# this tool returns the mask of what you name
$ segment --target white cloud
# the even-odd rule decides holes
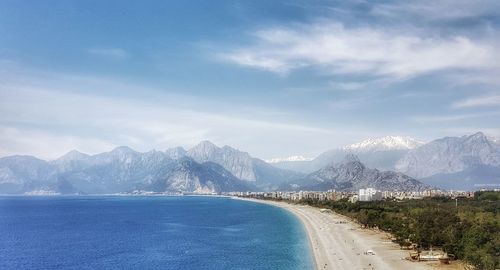
[[[448,37],[432,36],[420,36],[404,30],[392,30],[363,27],[350,28],[336,22],[321,21],[316,23],[299,25],[292,27],[273,27],[255,32],[255,43],[218,54],[225,60],[236,64],[283,74],[302,67],[310,67],[319,69],[323,72],[328,72],[338,74],[360,74],[397,78],[406,78],[431,72],[447,70],[474,70],[500,67],[500,57],[496,48],[492,41],[480,40],[473,40],[464,36],[452,36]]]
[[[477,17],[494,14],[500,14],[500,2],[496,0],[442,0],[438,1],[432,0],[417,0],[415,1],[393,1],[375,5],[371,11],[372,14],[388,17],[396,17],[408,20],[408,16],[417,16],[421,19],[425,20],[462,19]]]
[[[35,155],[39,158],[46,159],[53,159],[63,155],[70,149],[76,149],[88,153],[97,153],[105,149],[110,149],[116,146],[116,145],[110,143],[96,138],[67,135],[29,128],[19,128],[0,126],[0,137],[2,142],[0,145],[0,156],[5,156],[19,154],[26,154]]]
[[[123,49],[119,48],[91,48],[86,51],[89,53],[98,56],[115,59],[118,60],[122,60],[128,58],[129,56],[128,52]]]
[[[283,149],[294,149],[299,152],[319,148],[336,136],[334,129],[311,126],[292,119],[283,119],[284,115],[277,115],[273,112],[267,113],[261,109],[240,109],[238,104],[222,105],[211,100],[196,98],[191,99],[187,96],[171,95],[138,86],[128,85],[127,93],[134,92],[141,96],[154,95],[155,99],[137,98],[133,95],[128,97],[115,95],[122,85],[101,79],[69,76],[62,74],[45,75],[63,79],[57,84],[44,82],[40,79],[26,78],[0,85],[0,155],[28,154],[50,159],[55,158],[72,149],[93,153],[109,150],[118,145],[127,145],[140,151],[147,151],[154,148],[160,150],[179,145],[189,147],[204,139],[208,139],[220,145],[226,144],[245,150],[251,150],[254,155],[265,157],[277,155]],[[105,91],[95,91],[95,84],[105,88],[112,87],[118,88]],[[297,142],[311,137],[308,142],[297,146]]]
[[[488,96],[472,97],[457,102],[452,105],[453,108],[467,108],[471,107],[492,106],[500,106],[500,95],[490,95]]]
[[[496,128],[476,126],[462,126],[452,127],[444,126],[439,130],[442,134],[446,134],[446,136],[459,136],[470,135],[478,132],[482,132],[487,136],[491,138],[495,138],[495,139],[500,137],[500,128]]]
[[[479,118],[483,117],[500,115],[500,111],[494,111],[490,112],[474,113],[467,114],[445,115],[422,116],[420,116],[412,117],[411,120],[421,123],[446,122],[460,121],[462,120],[474,118]]]
[[[366,87],[368,83],[356,82],[335,82],[333,81],[329,83],[329,86],[334,90],[340,90],[349,91],[358,90]]]

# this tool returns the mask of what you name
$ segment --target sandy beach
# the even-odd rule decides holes
[[[314,259],[317,269],[430,269],[442,268],[436,263],[413,262],[403,259],[408,256],[408,251],[401,250],[398,245],[391,242],[386,233],[365,229],[361,229],[359,225],[349,220],[344,216],[333,213],[322,213],[320,209],[308,206],[291,204],[283,202],[279,202],[251,199],[243,199],[255,202],[268,204],[284,208],[297,216],[302,222],[307,232],[313,252]],[[367,250],[372,250],[375,254],[365,254]]]

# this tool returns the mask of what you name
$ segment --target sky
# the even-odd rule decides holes
[[[163,1],[89,0],[27,1],[1,0],[0,5],[0,156],[19,154],[36,156],[43,159],[54,159],[73,149],[92,154],[109,150],[125,144],[139,151],[162,150],[177,146],[188,148],[203,140],[209,140],[220,146],[229,145],[264,159],[295,155],[314,156],[324,151],[369,138],[391,135],[411,136],[424,142],[446,136],[460,136],[479,131],[500,138],[500,0],[340,1],[292,0],[288,1],[257,0],[253,1]]]

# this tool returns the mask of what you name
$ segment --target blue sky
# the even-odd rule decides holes
[[[445,136],[463,135],[481,131],[491,136],[500,136],[500,2],[495,0],[393,1],[41,1],[5,1],[0,1],[0,156],[15,154],[31,154],[47,159],[55,158],[72,149],[93,153],[109,150],[118,145],[127,145],[140,151],[161,150],[178,145],[189,147],[206,138],[220,145],[228,144],[262,158],[296,155],[313,156],[325,150],[368,138],[389,135],[406,135],[425,141]]]

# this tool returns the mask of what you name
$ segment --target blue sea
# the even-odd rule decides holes
[[[56,196],[52,197],[0,197],[0,269],[223,269],[313,269],[312,257],[306,234],[299,220],[285,210],[272,206],[228,198],[195,196],[162,197],[78,196],[70,197]]]

